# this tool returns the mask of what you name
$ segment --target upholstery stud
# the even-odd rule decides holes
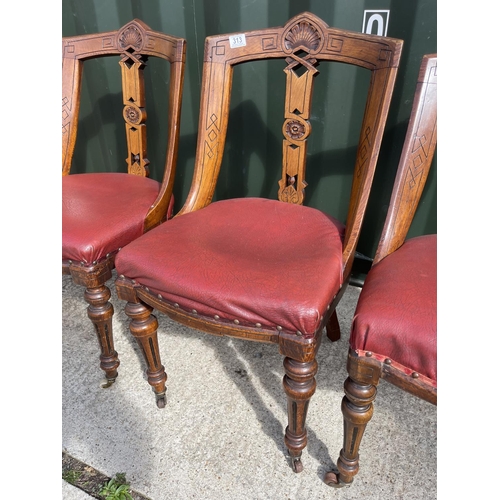
[[[391,359],[387,358],[384,360],[385,365],[386,364],[389,365],[393,364],[392,363]]]

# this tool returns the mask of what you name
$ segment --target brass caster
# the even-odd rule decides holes
[[[292,458],[292,469],[295,473],[299,473],[303,471],[303,465],[300,457],[294,457],[296,458]]]
[[[155,394],[156,398],[156,403],[157,407],[161,409],[165,408],[166,404],[166,393],[164,392],[162,393],[157,393]]]
[[[330,471],[325,474],[324,478],[324,482],[329,486],[335,488],[351,487],[350,486],[350,484],[345,483],[340,480],[337,472],[333,471]]]
[[[108,388],[113,385],[116,379],[116,377],[114,378],[107,378],[105,382],[102,385],[101,383],[101,388]]]

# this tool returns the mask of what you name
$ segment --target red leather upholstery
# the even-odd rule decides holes
[[[190,312],[194,309],[198,315],[219,316],[221,320],[238,321],[243,325],[253,326],[257,324],[274,329],[279,325],[283,330],[295,333],[299,330],[304,337],[311,336],[319,326],[322,316],[338,291],[342,280],[342,242],[344,225],[318,210],[268,199],[254,198],[244,198],[214,202],[200,210],[177,217],[145,234],[118,253],[115,264],[118,274],[132,279],[171,302]]]
[[[426,235],[407,240],[400,248],[386,257],[372,268],[369,272],[358,301],[351,332],[350,347],[358,351],[371,351],[376,358],[377,353],[383,353],[383,359],[388,357],[407,373],[416,372],[427,377],[433,381],[437,381],[437,235]]]
[[[160,184],[153,179],[122,173],[90,173],[86,174],[74,174],[62,177],[62,259],[89,264],[124,246],[143,233],[145,216],[159,193]],[[95,196],[88,196],[91,191]]]

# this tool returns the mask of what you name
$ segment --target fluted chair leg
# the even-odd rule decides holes
[[[335,487],[349,486],[359,470],[359,448],[365,429],[373,414],[373,404],[377,391],[377,387],[380,377],[380,369],[375,365],[362,367],[351,354],[348,361],[348,369],[349,375],[344,384],[345,395],[341,406],[344,419],[344,433],[343,446],[337,462],[337,471],[331,471],[326,473],[324,480],[328,485]]]
[[[308,362],[300,362],[286,356],[284,360],[285,375],[283,379],[283,384],[288,400],[288,425],[285,432],[285,444],[292,460],[292,467],[295,472],[301,472],[303,469],[301,458],[302,451],[307,444],[307,432],[305,424],[309,402],[316,389],[316,383],[315,376],[317,372],[318,365],[315,359]]]
[[[166,383],[167,377],[164,367],[161,362],[157,333],[158,325],[157,318],[151,314],[153,308],[146,304],[140,302],[136,303],[132,302],[128,302],[125,308],[125,312],[131,320],[129,327],[132,334],[134,336],[142,350],[144,358],[147,364],[147,371],[148,383],[152,386],[156,399],[156,403],[159,408],[164,408],[166,404]]]
[[[93,288],[86,288],[84,295],[85,300],[89,305],[87,309],[88,316],[94,325],[101,351],[100,360],[100,367],[105,373],[107,381],[102,387],[108,387],[113,384],[118,375],[118,369],[119,363],[118,355],[114,348],[114,343],[112,329],[112,319],[114,311],[112,304],[109,301],[111,294],[109,288],[104,285]]]

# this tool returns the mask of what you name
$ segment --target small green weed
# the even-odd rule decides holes
[[[71,484],[75,484],[79,478],[81,474],[81,471],[71,470],[70,470],[63,472],[62,479]]]
[[[116,472],[115,477],[117,483],[125,485],[125,484],[129,484],[126,479],[126,474],[124,473],[117,473]]]
[[[105,484],[104,484],[99,493],[103,498],[105,500],[134,500],[129,491],[130,487],[126,482],[125,475],[124,473],[117,473],[114,478],[113,478]]]

